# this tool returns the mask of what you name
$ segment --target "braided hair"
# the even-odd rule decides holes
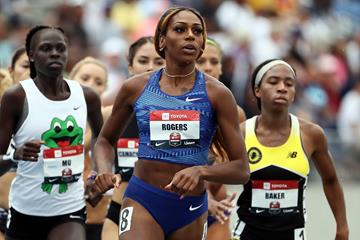
[[[59,27],[54,27],[43,25],[38,25],[34,27],[33,27],[28,33],[26,37],[25,48],[30,61],[30,76],[31,78],[35,78],[37,74],[36,71],[35,67],[34,62],[30,60],[30,54],[32,39],[35,34],[40,31],[46,29],[52,29],[60,31],[61,33],[65,35],[65,33],[63,29]]]

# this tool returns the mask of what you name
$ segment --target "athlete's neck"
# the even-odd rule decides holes
[[[46,79],[41,76],[38,76],[34,78],[34,82],[38,89],[47,97],[52,100],[62,100],[66,99],[69,95],[70,94],[70,90],[68,86],[64,80],[62,76],[61,77],[53,78],[46,78]]]
[[[262,112],[259,116],[257,120],[258,125],[260,125],[265,128],[274,130],[277,129],[283,129],[289,126],[291,126],[290,116],[288,112],[284,112],[280,114],[272,114],[262,110]]]

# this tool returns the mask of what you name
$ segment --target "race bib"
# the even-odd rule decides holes
[[[150,114],[150,142],[153,147],[158,148],[186,147],[191,147],[199,144],[200,132],[200,115],[198,111],[192,110],[159,110],[157,111],[152,111]]]
[[[138,157],[138,153],[139,139],[137,138],[120,138],[117,143],[118,167],[134,167],[136,160],[137,162]]]
[[[298,199],[299,185],[298,181],[285,180],[269,180],[271,181],[254,180],[252,183],[252,196],[251,207],[250,211],[255,214],[260,215],[275,215],[282,214],[282,215],[298,213]]]
[[[43,169],[44,173],[44,182],[53,184],[68,183],[74,182],[78,181],[84,169],[84,149],[83,145],[76,145],[78,146],[73,146],[61,148],[57,148],[45,149],[43,152],[44,165]]]

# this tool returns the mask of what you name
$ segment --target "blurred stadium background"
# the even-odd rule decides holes
[[[0,68],[8,68],[13,51],[23,44],[28,29],[37,24],[57,25],[65,29],[70,41],[68,72],[78,60],[90,55],[102,59],[109,67],[109,88],[121,86],[122,81],[127,77],[127,66],[126,57],[128,44],[142,35],[153,35],[156,23],[161,13],[167,8],[174,5],[182,5],[194,7],[202,13],[206,20],[209,35],[221,44],[223,52],[223,73],[221,79],[232,91],[237,101],[245,110],[248,118],[257,113],[256,104],[249,89],[249,74],[256,65],[265,59],[278,57],[286,59],[295,67],[298,77],[297,99],[291,110],[293,113],[317,123],[325,128],[331,151],[334,157],[340,179],[343,182],[350,226],[350,239],[355,240],[360,239],[360,231],[358,221],[360,217],[360,156],[360,49],[360,0],[355,0],[0,0]],[[307,195],[308,217],[308,239],[324,240],[333,239],[335,227],[333,218],[323,193],[320,181],[315,169],[312,168]],[[230,186],[231,191],[241,191],[241,186]]]

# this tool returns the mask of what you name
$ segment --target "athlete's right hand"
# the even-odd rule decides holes
[[[35,140],[24,143],[22,146],[21,146],[16,149],[14,155],[14,160],[21,160],[28,161],[32,161],[34,162],[38,160],[38,158],[40,151],[41,145],[45,143],[44,142],[40,140]]]

